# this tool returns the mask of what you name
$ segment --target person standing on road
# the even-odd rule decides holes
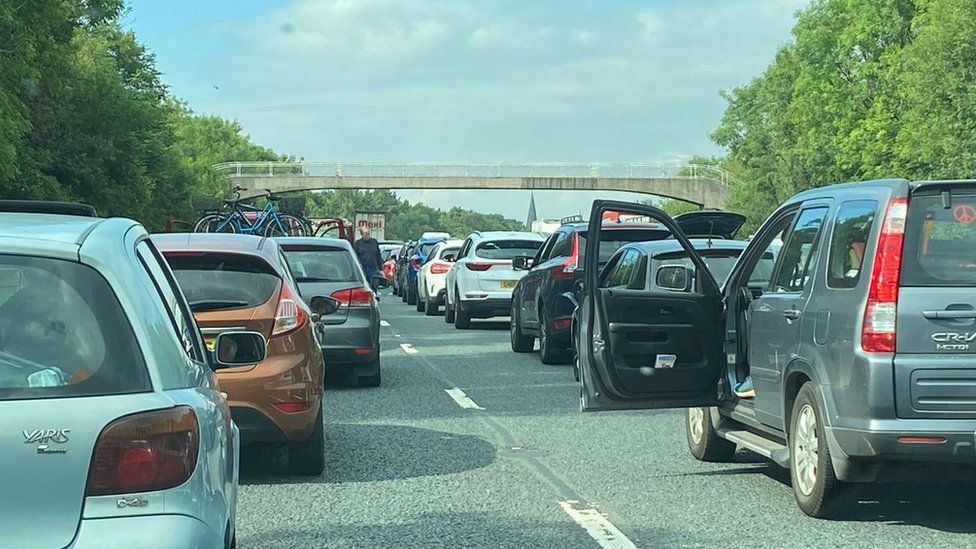
[[[376,290],[373,278],[381,275],[381,268],[383,263],[378,241],[372,237],[368,227],[363,226],[359,228],[360,238],[353,245],[354,250],[363,268],[372,288]]]

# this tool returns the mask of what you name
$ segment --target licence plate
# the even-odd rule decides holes
[[[510,289],[514,288],[517,284],[517,280],[501,280],[500,283],[500,287],[503,289]]]

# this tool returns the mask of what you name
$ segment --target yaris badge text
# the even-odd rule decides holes
[[[69,438],[70,429],[38,429],[30,431],[26,430],[22,431],[26,444],[38,444],[37,451],[38,454],[65,454],[67,449],[59,447],[51,447],[50,443],[62,444],[68,442]]]

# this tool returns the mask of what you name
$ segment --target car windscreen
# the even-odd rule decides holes
[[[215,252],[163,252],[193,312],[200,312],[255,307],[265,303],[272,298],[280,283],[280,278],[272,267],[264,260],[258,257],[246,254]]]
[[[659,229],[604,229],[600,235],[600,265],[605,264],[616,251],[627,243],[638,242],[661,240],[670,236],[670,231]],[[586,246],[586,231],[579,231],[579,265],[583,264]]]
[[[478,258],[497,260],[511,260],[517,257],[534,256],[542,244],[542,241],[528,240],[493,240],[479,243],[475,249],[475,254]]]
[[[297,282],[351,282],[360,280],[359,275],[352,252],[341,248],[315,247],[293,248],[285,246],[284,250],[285,256]]]
[[[130,324],[109,284],[94,269],[78,263],[46,258],[0,255],[0,401],[7,400],[109,395],[151,391],[151,386],[143,357]]]
[[[971,192],[965,194],[953,192],[944,203],[942,195],[926,195],[914,196],[909,203],[904,238],[903,260],[900,283],[905,286],[976,286],[976,195]]]
[[[726,281],[743,249],[709,249],[707,250],[697,250],[717,283],[721,285]],[[775,258],[771,252],[765,252],[754,271],[750,283],[768,283],[772,274]],[[682,265],[691,270],[695,269],[694,264],[684,251],[671,253],[659,254],[654,257],[656,263],[655,269],[665,264],[670,265]],[[651,276],[657,276],[653,272]]]

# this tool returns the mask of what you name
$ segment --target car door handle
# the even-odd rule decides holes
[[[927,319],[976,319],[976,310],[929,310],[922,312],[923,317]]]
[[[788,309],[783,311],[784,316],[789,320],[795,320],[800,319],[801,311],[793,309]]]

